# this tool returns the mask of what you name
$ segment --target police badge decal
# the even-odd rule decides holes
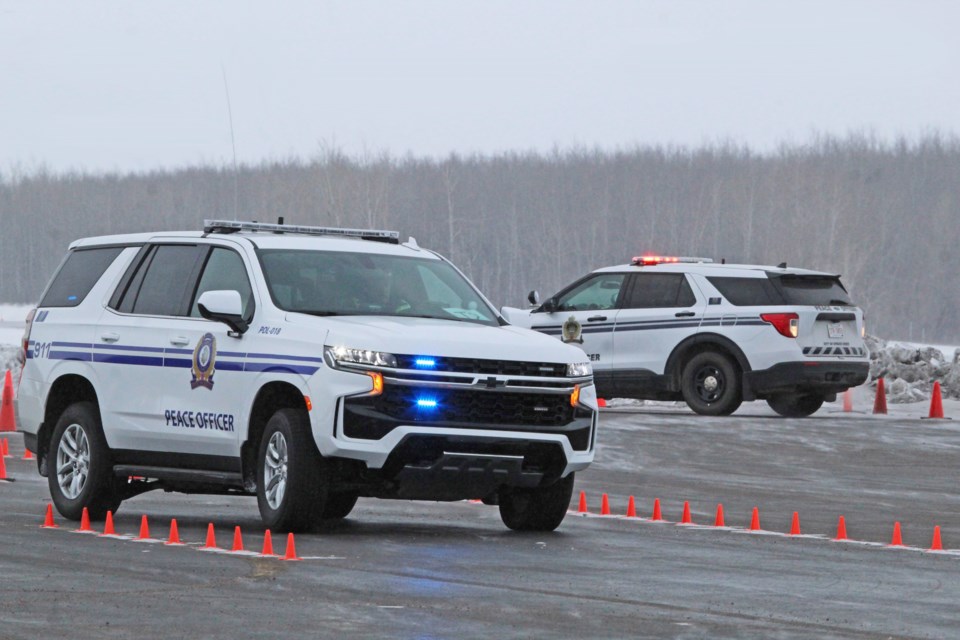
[[[200,387],[212,389],[214,383],[212,379],[215,371],[216,341],[214,336],[210,333],[206,333],[199,341],[193,353],[191,390]]]
[[[562,327],[562,342],[567,343],[575,343],[582,344],[583,342],[581,335],[582,329],[581,324],[577,321],[575,317],[571,315]]]

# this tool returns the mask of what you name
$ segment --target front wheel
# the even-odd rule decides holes
[[[549,486],[533,489],[506,489],[501,492],[499,500],[499,508],[502,521],[508,528],[518,531],[553,531],[558,527],[564,518],[569,507],[574,485],[574,472]]]
[[[121,502],[116,481],[113,474],[110,452],[102,431],[98,408],[92,402],[79,402],[69,406],[60,416],[52,435],[47,456],[47,469],[48,483],[53,502],[63,516],[72,520],[81,520],[83,508],[87,508],[89,517],[95,520],[103,519],[108,511],[115,511]]]
[[[277,532],[299,532],[308,530],[318,523],[323,513],[327,493],[326,481],[328,474],[325,462],[319,453],[313,440],[308,417],[304,411],[288,408],[276,411],[266,425],[259,447],[257,496],[260,513],[266,527]]]
[[[694,412],[704,415],[730,415],[739,407],[742,401],[739,370],[728,356],[713,351],[705,351],[692,357],[682,370],[681,389],[684,400]]]
[[[824,397],[817,395],[780,395],[769,398],[767,401],[768,405],[778,414],[785,417],[807,417],[818,411],[824,402]]]
[[[329,494],[326,500],[322,515],[322,520],[329,521],[339,520],[347,517],[352,511],[358,500],[358,495],[353,492],[340,492],[342,493]]]

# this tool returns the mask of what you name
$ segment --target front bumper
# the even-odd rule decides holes
[[[781,363],[767,369],[752,371],[744,373],[744,397],[764,398],[782,393],[817,393],[825,396],[842,392],[851,387],[859,386],[865,382],[869,374],[869,362],[854,362],[805,361],[797,362]]]

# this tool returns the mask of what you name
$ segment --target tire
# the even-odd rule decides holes
[[[516,531],[530,531],[547,532],[555,530],[563,520],[569,507],[574,485],[574,472],[549,486],[532,489],[506,489],[500,492],[499,509],[502,521],[509,528]]]
[[[767,399],[768,405],[778,414],[785,417],[807,417],[819,410],[825,400],[822,396],[811,394],[806,395],[779,395]]]
[[[113,475],[112,457],[103,434],[99,411],[94,403],[86,401],[72,404],[59,417],[52,435],[47,453],[47,478],[52,500],[59,513],[69,520],[80,520],[85,507],[91,520],[101,520],[105,518],[107,511],[115,511],[120,503],[119,484]]]
[[[684,366],[681,379],[681,390],[683,398],[693,411],[702,415],[731,415],[742,403],[740,370],[728,356],[714,351],[706,351],[697,354]]]
[[[266,527],[276,532],[301,532],[309,530],[318,524],[323,513],[327,490],[328,467],[316,448],[310,428],[308,415],[302,410],[286,408],[276,411],[267,423],[260,443],[257,461],[257,498],[261,517]]]
[[[351,512],[358,501],[358,497],[356,493],[349,492],[345,493],[328,494],[322,515],[323,521],[332,521],[346,518]]]

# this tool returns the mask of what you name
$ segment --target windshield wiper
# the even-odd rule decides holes
[[[342,312],[338,311],[318,310],[290,310],[297,313],[301,313],[314,316],[323,317],[334,316],[353,315],[357,315],[354,313]]]

